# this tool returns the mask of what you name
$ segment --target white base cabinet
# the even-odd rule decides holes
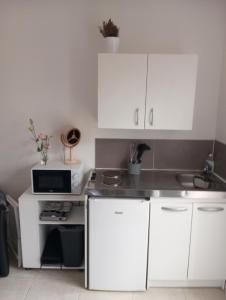
[[[40,259],[43,249],[42,237],[39,228],[39,215],[40,211],[38,201],[31,201],[34,199],[22,197],[19,198],[19,203],[20,225],[21,232],[22,250],[22,262],[24,268],[40,268],[41,266]]]
[[[187,280],[187,275],[188,263],[190,239],[192,211],[192,204],[169,204],[171,203],[161,204],[155,203],[151,205],[150,227],[149,260],[149,280]]]
[[[64,266],[55,265],[49,266],[41,266],[41,258],[45,245],[47,238],[48,232],[53,228],[59,225],[84,225],[86,230],[85,222],[84,217],[84,206],[78,204],[85,202],[86,196],[84,195],[33,195],[30,188],[20,196],[19,201],[19,207],[20,225],[21,235],[22,257],[22,264],[23,268],[62,268],[67,268]],[[43,204],[49,201],[67,201],[73,203],[73,208],[70,215],[67,220],[63,221],[41,221],[39,218],[40,213],[42,210]],[[84,269],[84,265],[77,268],[80,269]],[[86,264],[86,258],[85,260],[85,266]]]
[[[189,266],[188,279],[195,280],[211,280],[226,279],[226,204],[217,204],[213,203],[201,204],[194,204],[193,209],[192,235],[191,242]]]
[[[150,230],[149,237],[149,255],[148,278],[149,285],[155,286],[155,281],[158,285],[164,282],[170,286],[170,282],[176,281],[187,282],[193,284],[199,282],[201,286],[209,285],[213,286],[221,284],[226,278],[226,202],[220,203],[213,199],[203,199],[200,201],[196,199],[191,199],[185,200],[177,198],[151,198]]]

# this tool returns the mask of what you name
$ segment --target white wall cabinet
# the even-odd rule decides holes
[[[197,71],[197,55],[149,54],[99,54],[98,61],[98,128],[144,129],[188,130],[192,129],[196,83]]]
[[[187,275],[189,252],[191,226],[192,208],[192,204],[172,204],[172,199],[164,204],[154,203],[151,206],[150,229],[149,258],[149,280],[187,280]]]
[[[146,107],[145,128],[154,129],[186,130],[192,130],[194,105],[196,85],[197,61],[197,55],[170,55],[152,54],[148,56],[148,66],[147,89]]]
[[[123,54],[100,54],[98,62],[98,126],[101,128],[111,128],[140,129],[144,128],[145,105],[146,93],[147,60],[147,55],[141,54],[129,54],[131,55]]]
[[[211,280],[226,279],[226,204],[217,204],[213,203],[211,204],[194,204],[193,211],[192,237],[191,242],[190,257],[188,279],[195,280]]]

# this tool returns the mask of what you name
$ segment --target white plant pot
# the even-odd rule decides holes
[[[119,37],[105,37],[104,40],[104,52],[109,53],[117,53],[119,50],[119,44],[120,40]]]

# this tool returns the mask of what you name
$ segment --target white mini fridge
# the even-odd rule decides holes
[[[88,288],[94,290],[125,291],[142,291],[146,290],[147,280],[148,233],[149,229],[149,202],[144,199],[130,199],[108,198],[89,198],[88,205],[88,224],[89,228],[88,241]]]

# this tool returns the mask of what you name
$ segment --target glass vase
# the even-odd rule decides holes
[[[48,154],[46,153],[41,153],[41,165],[47,165],[48,159]]]

